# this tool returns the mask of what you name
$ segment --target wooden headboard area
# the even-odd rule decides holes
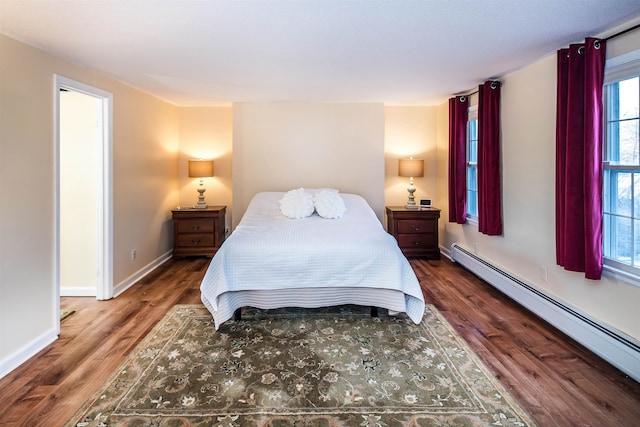
[[[338,189],[342,192],[359,194],[365,198],[383,224],[385,167],[384,152],[384,105],[376,103],[312,103],[234,103],[233,108],[233,191],[232,224],[235,229],[252,197],[260,191],[286,191],[300,187],[311,188],[329,187]]]

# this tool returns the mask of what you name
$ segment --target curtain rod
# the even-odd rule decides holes
[[[634,26],[624,30],[612,35],[607,37],[601,40],[607,41],[614,38],[618,37],[629,32],[637,29],[640,28],[640,24]]]
[[[489,80],[487,81],[491,81],[491,88],[494,89],[498,86],[501,86],[502,83],[498,80]],[[471,96],[479,93],[479,89],[475,91],[470,93],[464,93],[456,95],[455,96],[471,97],[469,96]]]

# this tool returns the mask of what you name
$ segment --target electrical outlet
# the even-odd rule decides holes
[[[134,261],[136,260],[137,255],[137,251],[138,250],[134,249],[131,252],[131,260]]]
[[[225,235],[229,235],[230,229],[229,227],[225,227]]]
[[[473,245],[473,249],[474,253],[475,254],[477,255],[479,251],[479,247],[478,243],[474,243]]]

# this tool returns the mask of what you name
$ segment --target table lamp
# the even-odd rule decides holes
[[[409,186],[407,190],[409,194],[408,201],[404,208],[411,209],[419,209],[419,206],[415,204],[414,194],[415,190],[414,183],[414,177],[423,177],[424,173],[424,160],[418,159],[414,159],[411,157],[408,159],[400,159],[398,164],[399,176],[404,177],[410,177]]]
[[[192,207],[198,209],[203,209],[208,207],[205,201],[204,193],[206,189],[204,185],[203,179],[207,177],[213,177],[214,175],[213,160],[193,159],[188,160],[188,174],[190,178],[200,178],[200,185],[197,190],[199,194],[198,199],[198,203]]]

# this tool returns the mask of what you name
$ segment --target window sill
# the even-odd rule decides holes
[[[640,276],[605,264],[603,268],[603,274],[609,277],[616,278],[614,279],[620,280],[635,286],[640,287]]]

